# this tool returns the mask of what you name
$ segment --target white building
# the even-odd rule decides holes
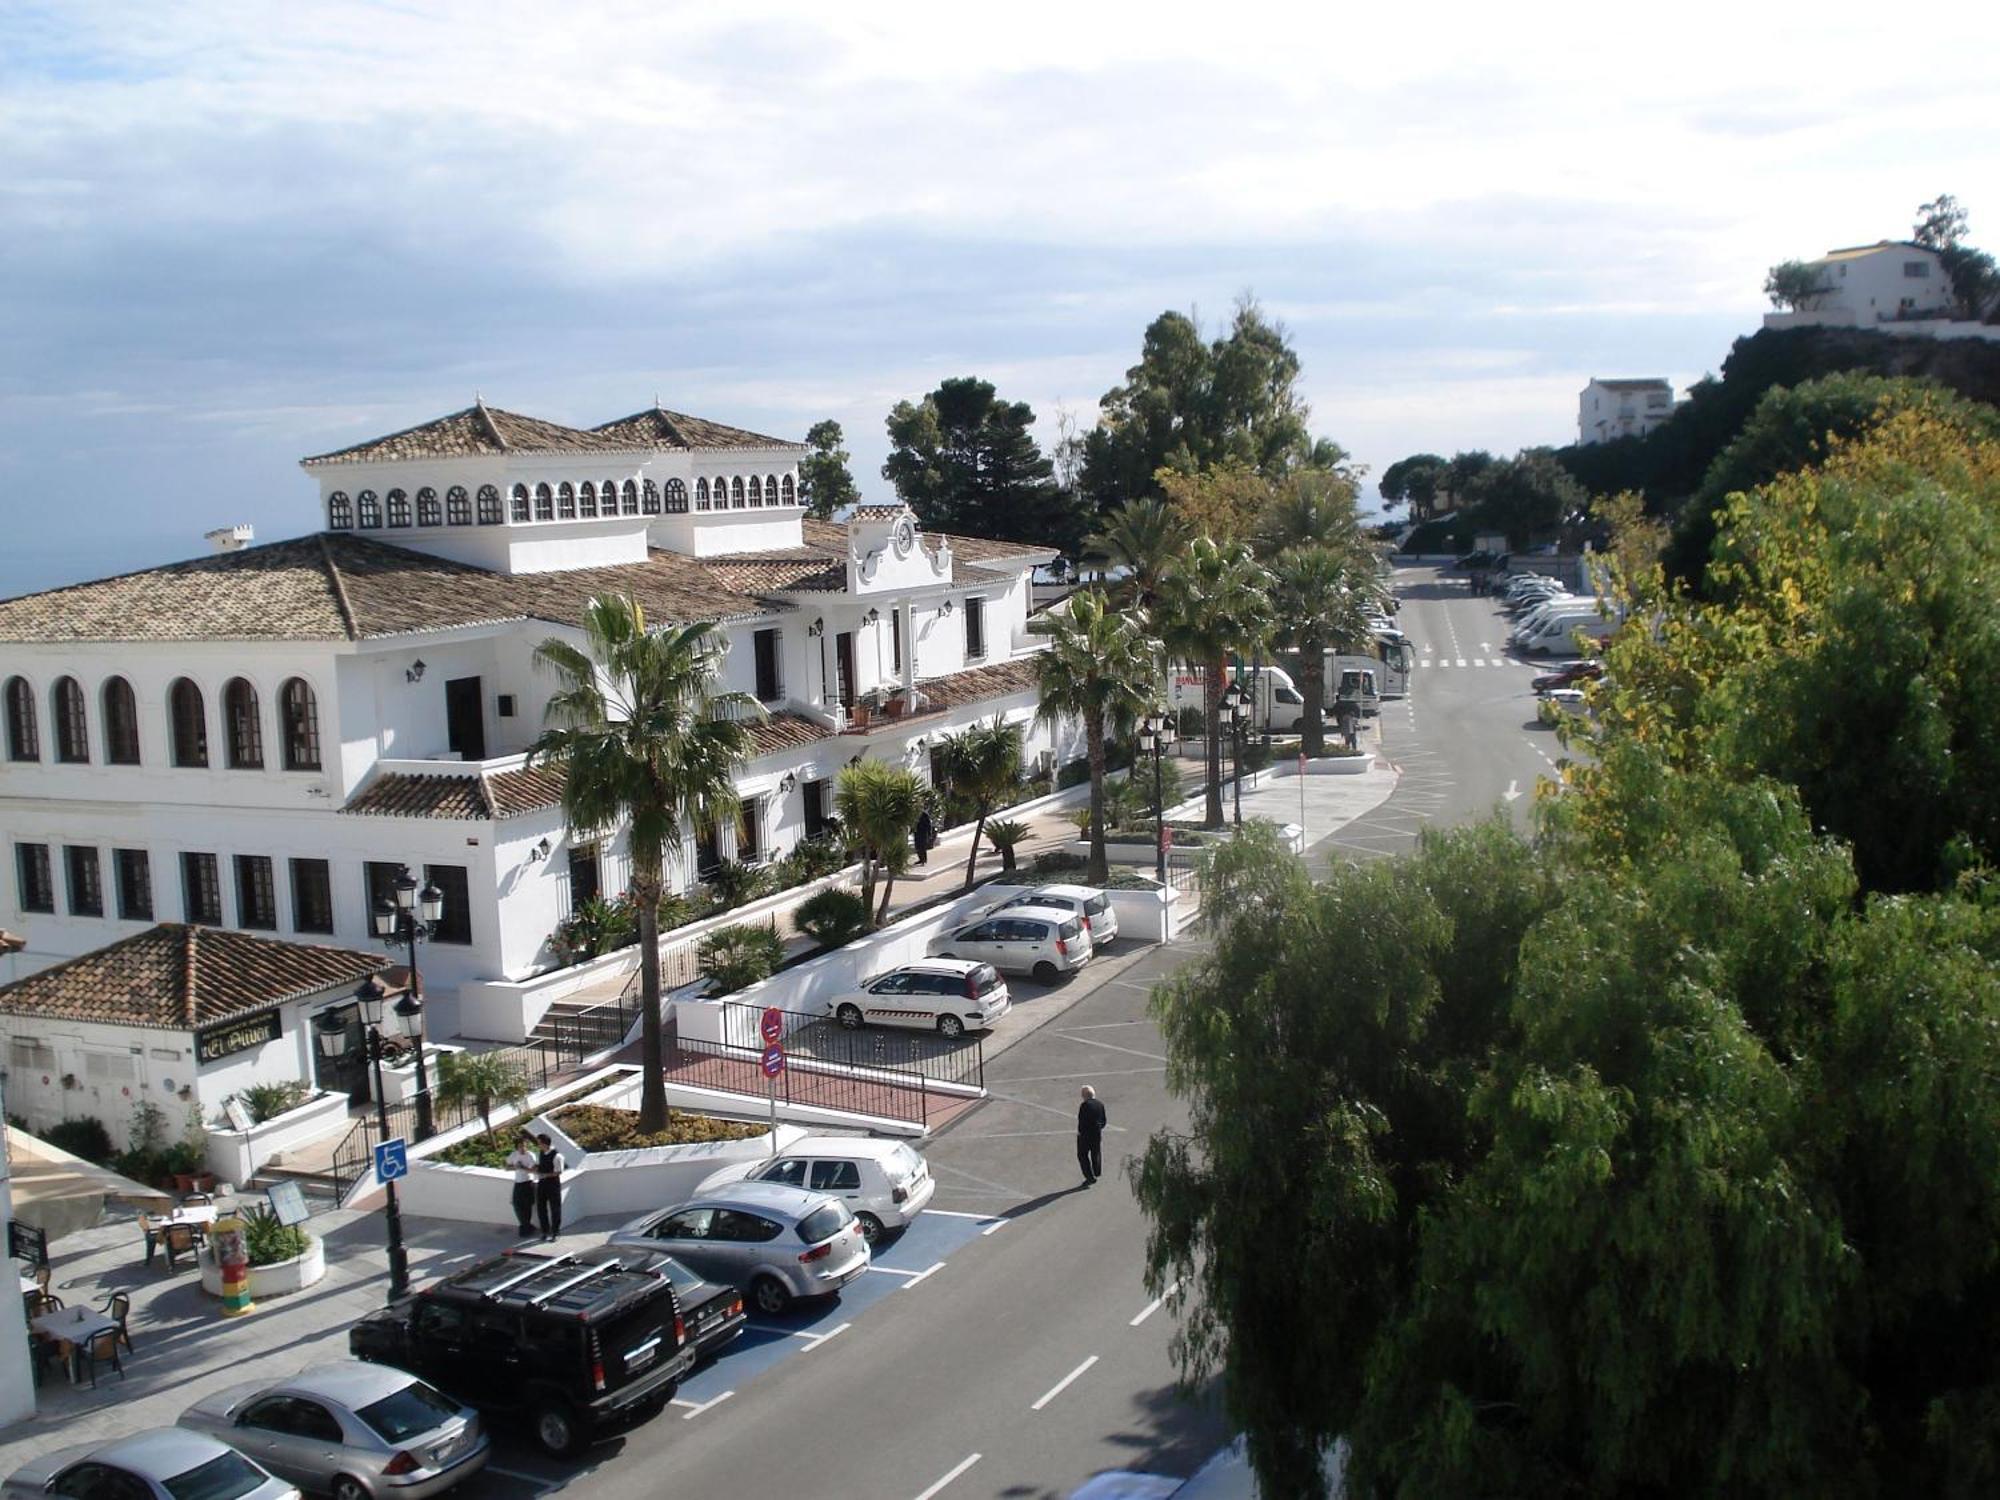
[[[544,638],[583,639],[574,624],[592,595],[632,593],[655,623],[719,621],[730,639],[724,681],[768,706],[738,780],[743,817],[713,840],[688,832],[674,875],[683,887],[721,860],[768,861],[819,829],[831,812],[831,777],[864,755],[924,768],[939,736],[998,715],[1028,726],[1029,758],[1063,749],[1035,725],[1029,575],[1054,549],[917,532],[902,506],[863,506],[843,525],[805,520],[796,489],[800,445],[654,408],[585,432],[478,405],[407,431],[306,460],[322,529],[305,536],[0,602],[0,828],[0,926],[26,938],[23,952],[0,959],[0,980],[15,979],[173,920],[303,943],[374,949],[368,914],[404,866],[444,891],[445,913],[423,962],[431,1037],[458,1033],[457,987],[471,980],[523,980],[555,964],[549,935],[580,899],[626,887],[622,837],[571,840],[560,812],[558,779],[524,764],[553,684],[531,660]]]
[[[1763,326],[1774,329],[1820,326],[1873,329],[1905,336],[2000,338],[2000,328],[1954,318],[1954,292],[1942,261],[1936,251],[1912,242],[1884,240],[1875,244],[1833,250],[1806,265],[1816,276],[1820,291],[1789,311],[1766,313]]]
[[[1643,436],[1666,421],[1675,408],[1671,384],[1663,378],[1607,379],[1593,377],[1579,395],[1579,444],[1590,445],[1627,437]]]

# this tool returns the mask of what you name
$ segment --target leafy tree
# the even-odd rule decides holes
[[[1021,775],[1023,739],[1021,727],[996,718],[990,723],[977,723],[955,735],[944,737],[932,751],[932,771],[950,793],[971,803],[977,820],[966,866],[964,889],[970,890],[974,884],[979,847],[989,814],[1016,789]]]
[[[910,838],[923,808],[928,788],[909,769],[880,760],[866,759],[842,769],[835,782],[835,809],[849,837],[862,851],[862,900],[874,908],[873,923],[878,926],[885,919],[896,877],[907,868],[911,853]],[[883,880],[879,904],[875,900],[877,878]]]
[[[850,455],[844,445],[844,434],[838,421],[827,419],[814,424],[806,434],[806,444],[812,451],[798,465],[801,496],[808,518],[830,520],[837,512],[859,502],[860,496],[850,472]]]
[[[1102,591],[1088,587],[1070,595],[1063,607],[1045,616],[1049,645],[1033,657],[1038,681],[1038,721],[1053,725],[1073,719],[1084,727],[1090,783],[1087,880],[1100,884],[1108,875],[1104,827],[1107,730],[1124,732],[1154,704],[1160,668],[1155,642],[1148,638],[1134,616],[1113,610]]]
[[[1482,469],[1469,485],[1470,515],[1476,525],[1505,533],[1510,547],[1523,548],[1535,539],[1552,535],[1563,523],[1583,510],[1588,499],[1584,490],[1557,461],[1551,449],[1526,449],[1514,458],[1496,461]]]
[[[1269,503],[1257,518],[1251,540],[1262,555],[1273,556],[1295,546],[1320,545],[1344,549],[1368,547],[1361,537],[1357,484],[1349,476],[1323,471],[1304,471],[1290,475],[1279,482]]]
[[[1219,543],[1199,536],[1185,547],[1166,574],[1159,609],[1159,627],[1164,643],[1175,657],[1201,665],[1205,674],[1206,757],[1207,761],[1206,827],[1223,827],[1221,731],[1221,707],[1231,652],[1247,652],[1264,640],[1270,625],[1269,581],[1244,542]]]
[[[480,1116],[485,1136],[493,1133],[491,1114],[494,1109],[525,1103],[532,1091],[525,1073],[510,1059],[499,1053],[446,1052],[439,1055],[438,1099],[448,1108],[461,1108],[470,1104]]]
[[[1469,450],[1455,454],[1446,467],[1442,481],[1442,491],[1451,498],[1455,506],[1464,506],[1473,500],[1484,477],[1498,462],[1492,454],[1484,450]]]
[[[1154,497],[1139,497],[1127,502],[1111,513],[1086,542],[1085,557],[1127,569],[1127,575],[1109,586],[1113,597],[1148,610],[1153,606],[1169,563],[1191,536],[1183,514],[1165,500]]]
[[[1031,432],[1035,416],[1027,403],[1000,401],[991,383],[969,377],[946,380],[919,403],[899,402],[886,419],[891,452],[881,471],[925,528],[975,536],[1044,543],[1073,553],[1084,527],[1053,481],[1053,462],[1042,453]]]
[[[1832,289],[1821,268],[1806,262],[1791,260],[1771,266],[1762,288],[1774,307],[1789,311],[1814,310]]]
[[[1156,478],[1169,506],[1189,534],[1224,541],[1246,539],[1273,499],[1272,484],[1255,470],[1238,461],[1230,459],[1213,468],[1192,472],[1165,469]]]
[[[1341,548],[1323,543],[1295,546],[1278,554],[1271,564],[1270,600],[1276,644],[1293,646],[1299,653],[1301,665],[1299,688],[1303,701],[1303,754],[1313,757],[1324,755],[1324,657],[1327,650],[1346,651],[1365,648],[1372,638],[1371,612],[1382,598],[1373,555],[1356,533],[1354,547]]]
[[[728,639],[712,622],[651,629],[636,599],[609,594],[591,599],[582,611],[582,647],[560,637],[546,638],[534,651],[535,666],[556,676],[557,686],[545,710],[546,727],[529,752],[528,763],[561,772],[564,819],[575,833],[597,833],[625,826],[641,954],[643,1080],[639,1123],[642,1130],[660,1130],[666,1121],[658,924],[669,853],[682,848],[684,824],[710,829],[736,812],[734,773],[751,749],[746,720],[764,710],[746,693],[719,691],[718,676]]]
[[[1409,502],[1413,518],[1421,519],[1433,509],[1449,467],[1448,461],[1438,454],[1418,453],[1396,462],[1384,470],[1377,486],[1386,505],[1392,506]]]
[[[1952,286],[1956,316],[1966,319],[1984,319],[2000,312],[2000,268],[1992,255],[1966,244],[1970,217],[1951,195],[1942,195],[1918,208],[1919,217],[1912,234],[1916,243],[1936,251]]]

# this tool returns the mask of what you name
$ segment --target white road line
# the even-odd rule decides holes
[[[1089,1072],[1054,1075],[1039,1075],[1024,1077],[1013,1077],[1007,1080],[1011,1083],[1057,1081],[1070,1081],[1108,1077],[1155,1074],[1164,1072],[1166,1067],[1162,1066],[1094,1070]]]
[[[1163,1294],[1149,1303],[1140,1313],[1130,1320],[1128,1326],[1137,1327],[1161,1307],[1178,1289],[1179,1281],[1170,1284]]]
[[[1457,667],[1462,668],[1466,667],[1468,663],[1465,659],[1457,659],[1456,662]]]
[[[732,1390],[725,1391],[705,1402],[693,1403],[676,1398],[671,1403],[676,1406],[686,1408],[683,1420],[691,1420],[711,1408],[731,1398],[736,1393]]]
[[[971,1454],[929,1487],[915,1496],[913,1500],[931,1500],[955,1480],[980,1461],[982,1455],[976,1452]]]
[[[914,1276],[905,1283],[904,1290],[912,1289],[938,1271],[943,1270],[946,1262],[940,1261]]]
[[[510,1469],[488,1463],[485,1467],[485,1472],[531,1484],[543,1489],[553,1488],[568,1482],[567,1478],[534,1474]]]
[[[1007,1218],[1002,1217],[981,1231],[982,1237],[991,1236],[1010,1222]]]
[[[1488,664],[1485,658],[1475,658],[1471,664],[1475,667],[1483,668]],[[1496,662],[1493,664],[1497,665],[1500,663]]]
[[[1118,1045],[1079,1035],[1071,1031],[1063,1030],[1055,1034],[1083,1044],[1145,1058],[1165,1064],[1169,1060],[1163,1055]],[[1067,1111],[1050,1111],[1062,1113]]]
[[[746,1326],[760,1332],[780,1334],[802,1340],[806,1343],[808,1351],[835,1337],[852,1326],[849,1321],[823,1333],[817,1333],[804,1330],[792,1330],[751,1323]]]
[[[947,1217],[955,1217],[969,1219],[984,1223],[996,1222],[995,1216],[988,1214],[979,1214],[930,1208],[926,1208],[923,1214]],[[1003,1191],[1013,1191],[1010,1189],[999,1189]]]
[[[1050,1402],[1098,1361],[1099,1356],[1093,1354],[1069,1373],[1053,1387],[1031,1405],[1031,1410],[1040,1411]]]
[[[910,1278],[904,1285],[913,1286],[945,1267],[946,1262],[940,1261],[921,1271],[917,1271],[871,1263],[866,1269],[871,1272],[896,1275]]]

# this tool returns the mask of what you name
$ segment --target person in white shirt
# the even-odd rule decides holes
[[[513,1173],[512,1206],[517,1220],[520,1237],[528,1237],[537,1233],[535,1223],[537,1154],[532,1136],[523,1131],[518,1137],[516,1148],[505,1161]]]

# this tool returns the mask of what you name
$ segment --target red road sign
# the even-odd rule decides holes
[[[775,1078],[785,1069],[785,1054],[782,1046],[774,1043],[766,1049],[762,1056],[761,1064],[762,1070],[767,1077]]]
[[[781,1041],[784,1031],[783,1013],[776,1007],[768,1007],[761,1013],[760,1024],[760,1035],[767,1044],[775,1044]]]

